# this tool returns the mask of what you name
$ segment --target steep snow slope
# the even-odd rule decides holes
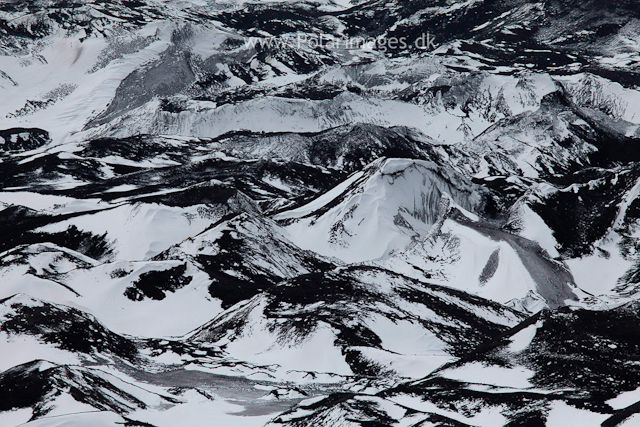
[[[354,174],[337,187],[306,205],[296,209],[278,214],[274,218],[283,223],[297,245],[328,256],[334,256],[348,262],[357,262],[386,256],[424,237],[436,219],[441,196],[447,195],[455,202],[469,210],[476,209],[482,202],[480,190],[455,172],[438,167],[433,162],[401,159],[381,159],[374,162],[362,171]]]

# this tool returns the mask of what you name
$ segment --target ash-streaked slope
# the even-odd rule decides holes
[[[499,335],[508,327],[517,324],[524,316],[514,310],[452,289],[420,282],[386,270],[370,267],[351,267],[321,274],[315,273],[300,276],[277,285],[249,300],[233,306],[208,324],[188,335],[189,341],[214,343],[239,358],[258,364],[279,364],[284,369],[376,377],[381,375],[418,376],[433,369],[477,343]],[[283,360],[292,361],[284,365]]]
[[[286,231],[269,219],[249,213],[242,213],[227,220],[221,220],[205,231],[156,256],[156,259],[189,260],[195,264],[209,276],[211,283],[208,288],[211,296],[220,299],[223,307],[228,307],[236,303],[247,299],[281,281],[309,273],[329,270],[342,263],[338,260],[328,259],[312,251],[302,250],[291,242],[291,237]]]

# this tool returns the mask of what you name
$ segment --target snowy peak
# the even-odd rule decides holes
[[[283,223],[297,245],[330,256],[335,256],[348,262],[356,262],[385,256],[425,236],[438,217],[441,198],[446,197],[465,209],[472,211],[482,204],[482,190],[452,170],[441,167],[430,161],[399,159],[378,159],[360,172],[355,173],[340,185],[306,205],[296,209],[276,215],[275,219]],[[308,233],[316,237],[312,239],[295,239]]]

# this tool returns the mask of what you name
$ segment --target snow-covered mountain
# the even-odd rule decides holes
[[[219,1],[199,0],[13,0],[0,3],[0,426],[8,426],[314,426],[633,426],[640,422],[637,327],[640,310],[640,9],[634,1],[426,0]]]
[[[452,171],[428,161],[381,158],[353,175],[336,187],[304,206],[277,214],[274,218],[283,223],[297,245],[330,256],[334,256],[348,262],[357,262],[384,257],[417,241],[423,240],[437,219],[439,205],[443,196],[469,210],[475,210],[481,202],[481,190],[474,187],[472,183]]]

